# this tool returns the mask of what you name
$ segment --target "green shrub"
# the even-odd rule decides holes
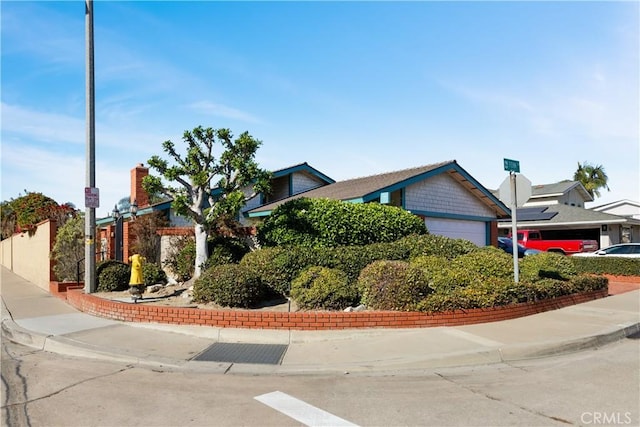
[[[382,242],[392,242],[404,236],[412,234],[426,234],[426,228],[422,219],[401,208],[377,203],[353,203],[327,199],[316,199],[300,198],[288,202],[276,208],[272,213],[258,228],[258,239],[262,246],[291,246],[328,247],[360,245]]]
[[[102,264],[99,269],[96,270],[96,288],[98,292],[107,292],[120,291],[128,289],[131,275],[131,269],[129,265],[118,261],[109,261]]]
[[[433,277],[437,275],[450,266],[450,262],[447,258],[439,256],[431,255],[423,255],[411,259],[410,264],[415,267],[423,270],[429,277]]]
[[[450,265],[450,266],[439,273],[434,274],[430,279],[431,287],[438,292],[446,292],[456,288],[461,288],[471,286],[475,284],[483,282],[486,278],[475,271]]]
[[[217,236],[208,243],[209,249],[209,257],[205,265],[205,270],[216,265],[235,263],[239,263],[242,258],[249,252],[249,248],[246,242],[238,238]]]
[[[377,243],[363,246],[345,246],[317,250],[325,255],[318,261],[323,261],[317,265],[322,265],[334,268],[338,268],[346,273],[350,283],[355,283],[362,270],[368,265],[375,261],[384,260],[402,260],[407,258],[403,248],[390,243]]]
[[[203,303],[214,302],[222,306],[248,308],[252,307],[262,299],[265,294],[265,290],[259,278],[237,264],[224,264],[215,266],[207,270],[194,282],[193,295],[194,301]]]
[[[568,279],[577,274],[577,270],[571,258],[560,254],[549,252],[543,252],[535,255],[524,257],[520,262],[520,276],[523,280],[530,281],[534,281],[546,278],[550,278],[564,280]]]
[[[167,275],[157,264],[149,262],[145,262],[142,269],[143,271],[143,276],[145,285],[148,286],[156,284],[167,284]]]
[[[569,280],[561,280],[545,277],[526,284],[529,291],[529,301],[537,301],[544,300],[570,294],[573,293],[573,286]]]
[[[242,268],[261,278],[262,283],[276,293],[284,296],[289,294],[290,285],[293,279],[305,268],[315,264],[316,255],[308,248],[296,247],[294,248],[264,248],[251,252],[244,256],[239,264]]]
[[[640,260],[631,258],[613,257],[570,257],[579,273],[605,274],[631,276],[640,276]]]
[[[350,285],[347,277],[345,273],[337,269],[313,266],[306,269],[292,282],[291,295],[301,309],[315,309],[340,310],[350,306],[358,301],[358,294],[356,289]]]
[[[431,255],[444,257],[451,260],[459,256],[473,251],[479,248],[473,243],[464,239],[454,239],[444,236],[429,234],[423,235],[411,235],[398,240],[393,245],[400,247],[408,259],[412,259],[420,256]]]
[[[581,274],[574,277],[570,280],[575,292],[587,292],[599,290],[608,288],[608,279],[603,276],[588,274]]]
[[[425,296],[432,292],[426,276],[421,269],[413,267],[407,262],[401,261],[376,261],[363,269],[358,279],[357,286],[362,298],[362,302],[372,309],[387,310],[403,310],[408,311],[414,309],[418,302],[422,300]]]
[[[502,250],[491,246],[486,247],[478,248],[468,253],[461,255],[453,260],[451,268],[471,271],[475,272],[484,277],[513,278],[513,257]]]
[[[428,296],[417,304],[416,310],[426,312],[436,312],[478,308],[486,308],[515,303],[527,300],[527,296],[523,294],[524,285],[517,285],[511,280],[503,278],[491,278],[487,277],[475,282],[471,285],[463,287],[454,287],[444,291],[438,291]]]
[[[55,262],[53,270],[58,281],[72,281],[77,280],[78,270],[78,264],[83,262],[84,256],[84,219],[81,215],[68,220],[68,221],[57,230],[55,241],[51,256]]]
[[[182,236],[176,239],[168,255],[163,264],[172,273],[178,281],[187,281],[194,275],[195,269],[195,257],[196,253],[195,240],[189,236]]]

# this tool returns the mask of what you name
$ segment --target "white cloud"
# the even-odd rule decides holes
[[[235,108],[206,101],[200,101],[187,105],[187,107],[200,114],[237,120],[251,123],[262,124],[263,122],[261,119],[248,113]]]
[[[2,129],[3,133],[10,132],[29,136],[40,141],[44,142],[67,143],[80,144],[84,143],[84,121],[80,119],[56,113],[39,112],[18,106],[1,103],[2,123]]]
[[[60,203],[71,202],[75,204],[78,209],[84,209],[84,188],[86,184],[86,162],[83,156],[65,155],[46,150],[28,146],[8,145],[2,145],[2,200],[8,200],[24,194],[24,190],[42,193]],[[130,187],[130,169],[136,165],[133,163],[130,168],[115,166],[112,162],[96,160],[96,185],[100,190],[100,197],[101,205],[98,216],[106,216],[113,206],[119,199],[128,195]]]

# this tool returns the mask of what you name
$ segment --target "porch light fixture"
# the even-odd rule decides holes
[[[112,214],[113,219],[114,217],[115,233],[115,259],[118,261],[123,261],[123,217],[115,204]]]
[[[135,198],[133,202],[130,206],[130,211],[132,218],[132,220],[135,220],[136,216],[137,216],[138,208],[137,200]]]

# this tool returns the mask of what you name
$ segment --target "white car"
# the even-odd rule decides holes
[[[609,247],[592,252],[577,253],[572,256],[585,257],[600,256],[613,257],[640,258],[640,243],[626,243],[622,244],[613,245]]]

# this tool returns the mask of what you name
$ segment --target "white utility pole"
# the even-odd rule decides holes
[[[94,50],[93,27],[93,0],[85,0],[86,47],[86,187],[90,189],[95,188],[95,109],[94,104],[95,100],[94,77]],[[95,245],[96,235],[95,237],[96,226],[95,207],[85,206],[85,272],[84,276],[85,284],[85,293],[92,293],[96,291],[95,258],[96,254]]]

